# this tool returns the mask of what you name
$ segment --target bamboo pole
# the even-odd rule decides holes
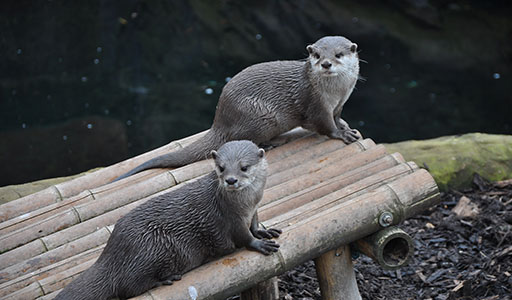
[[[34,275],[41,269],[52,264],[81,253],[106,243],[113,228],[113,225],[109,226],[103,227],[90,234],[80,238],[38,255],[0,270],[0,291],[3,287],[2,283],[15,279],[18,279],[28,274]]]
[[[319,170],[331,164],[337,163],[344,158],[350,157],[355,154],[362,152],[374,146],[376,144],[369,139],[358,141],[339,149],[329,153],[325,153],[321,156],[313,157],[309,160],[307,160],[308,154],[298,156],[288,160],[290,162],[287,169],[278,169],[276,174],[271,172],[267,180],[266,187],[272,187],[283,182],[287,181],[306,173],[311,173]],[[375,146],[380,149],[384,155],[385,151],[384,146]]]
[[[19,254],[19,251],[27,250],[24,253],[33,253],[34,256],[59,246],[66,242],[90,232],[93,228],[100,227],[112,224],[122,215],[128,211],[128,208],[121,208],[113,210],[114,217],[109,217],[112,213],[100,214],[101,211],[107,211],[107,208],[95,213],[99,215],[94,221],[93,226],[73,226],[72,229],[56,233],[47,238],[43,238],[40,242],[35,242],[26,244],[20,247],[22,249],[13,249],[14,253]],[[369,151],[365,151],[360,157],[356,155],[351,161],[353,165],[371,160],[377,157],[382,153],[383,148],[372,147]],[[63,228],[63,223],[60,215],[55,215],[45,223],[38,223],[24,229],[25,231],[34,230],[38,228],[47,228],[47,224],[54,222]],[[78,212],[80,219],[73,219],[72,211],[68,211],[68,218],[71,218],[70,223],[74,222],[83,221],[86,219],[91,218],[93,214],[89,213],[82,206],[74,210]],[[108,198],[103,198],[98,196],[96,200],[89,205],[97,204],[106,206],[111,210],[114,205],[115,201]],[[315,174],[309,175],[311,182],[321,181],[321,177],[330,176],[322,172],[315,172]],[[136,186],[128,190],[121,190],[126,194],[131,195],[139,193],[139,187]],[[343,180],[339,178],[334,179],[339,180],[338,185],[333,187],[337,188],[342,185],[351,183],[351,181]],[[292,184],[295,188],[300,186],[300,182],[304,179],[299,176]],[[373,149],[379,150],[374,158],[370,159],[365,155],[372,153]],[[118,193],[114,193],[112,197],[125,198],[120,190]],[[288,191],[288,194],[294,192],[285,186],[281,186],[282,191]],[[28,259],[27,255],[14,255],[22,259]],[[11,261],[13,256],[9,255],[10,256],[3,261],[7,262]],[[341,171],[345,170],[342,164],[337,164]],[[78,236],[63,235],[67,232],[70,232]],[[333,190],[332,186],[331,189],[323,189],[326,193]],[[157,184],[158,180],[153,180],[150,184]],[[267,200],[273,200],[266,197],[263,202],[264,205]],[[87,230],[78,230],[82,227],[87,227]],[[6,267],[1,262],[0,267]],[[353,183],[357,178],[352,178]],[[4,237],[7,238],[12,237],[12,235]],[[142,182],[145,186],[147,189],[146,183]],[[318,193],[318,188],[314,190]],[[57,236],[60,238],[55,241]],[[359,176],[363,176],[362,172]],[[326,168],[327,172],[330,169]],[[5,255],[0,255],[1,258]],[[64,242],[61,241],[63,238]]]
[[[387,211],[393,213],[395,224],[401,221],[413,211],[426,209],[438,201],[438,190],[431,176],[424,170],[417,171],[397,179],[380,187],[373,191],[362,194],[347,201],[339,203],[327,210],[323,210],[296,223],[282,222],[291,225],[282,227],[283,233],[278,241],[281,245],[279,252],[270,256],[263,256],[259,253],[243,250],[202,266],[184,275],[183,279],[170,286],[158,288],[146,293],[146,297],[151,297],[155,299],[188,299],[189,288],[193,288],[198,294],[198,299],[221,299],[245,290],[256,282],[270,278],[287,270],[309,259],[316,257],[328,251],[363,237],[379,229],[378,217],[382,212]],[[69,282],[77,273],[78,265],[73,273],[70,268],[65,274],[61,273],[46,278],[37,282],[46,295],[63,286],[62,282]],[[267,227],[273,223],[273,219],[263,222]]]
[[[339,180],[338,176],[343,174],[344,177],[351,178],[352,182],[359,180],[364,177],[394,166],[405,161],[399,153],[393,153],[395,154],[388,155],[366,164],[361,165],[354,169],[348,169],[340,168],[339,164],[332,164],[320,170],[313,176],[310,174],[304,174],[295,178],[296,179],[279,184],[265,190],[261,205],[263,205],[297,192],[310,188],[312,186],[319,184],[329,184],[330,182]],[[361,153],[350,158],[353,159],[360,159]]]
[[[382,267],[387,270],[392,270],[400,268],[406,265],[410,260],[414,250],[412,239],[406,232],[399,228],[394,226],[391,226],[383,229],[353,243],[356,249],[371,258]]]
[[[316,269],[317,276],[323,300],[358,300],[362,299],[359,292],[356,280],[349,246],[345,245],[336,249],[326,252],[314,260]]]
[[[240,296],[240,300],[278,300],[279,298],[278,282],[277,277],[272,277],[272,278],[258,283],[254,286],[249,289],[242,292]]]
[[[339,188],[336,186],[327,186],[324,192],[325,196],[315,199],[314,196],[314,190],[307,192],[301,195],[286,197],[276,202],[277,205],[266,208],[262,207],[261,211],[264,216],[272,219],[268,225],[272,227],[280,227],[286,224],[292,224],[328,209],[340,203],[349,201],[353,198],[365,193],[368,193],[380,186],[412,173],[418,169],[418,168],[413,162],[408,163],[404,163],[382,171],[346,186]],[[308,192],[312,192],[312,195]]]
[[[189,144],[197,139],[206,133],[206,131],[202,132],[170,143],[154,150],[124,161],[85,175],[50,187],[41,191],[9,202],[0,206],[0,221],[4,221],[14,217],[22,215],[43,207],[73,196],[85,190],[97,187],[111,181],[118,176],[149,159]]]
[[[161,174],[148,180],[125,186],[121,189],[120,184],[116,182],[110,185],[92,190],[92,197],[95,201],[89,201],[75,206],[71,206],[73,200],[66,201],[66,205],[62,205],[52,213],[52,209],[35,214],[33,218],[26,218],[6,228],[19,228],[0,237],[0,252],[6,251],[57,231],[74,225],[152,194],[156,191],[162,190],[204,174],[212,170],[211,161],[200,161],[184,167]],[[327,141],[291,155],[279,162],[282,168],[285,164],[291,166],[296,164],[296,159],[304,160],[309,158],[309,164],[299,169],[295,168],[296,172],[315,168],[314,156],[327,153],[344,145],[340,140],[328,140]],[[332,152],[334,157],[338,158],[352,151],[360,151],[364,148],[374,145],[373,141],[365,140]],[[278,178],[276,182],[284,178]]]
[[[407,164],[402,164],[395,167],[365,178],[356,188],[350,186],[350,184],[357,181],[362,178],[364,174],[360,172],[359,177],[353,177],[343,178],[343,176],[335,177],[328,181],[319,184],[310,189],[306,189],[300,193],[296,193],[284,198],[277,202],[268,205],[264,205],[260,208],[259,212],[261,220],[265,220],[290,209],[308,202],[337,190],[344,186],[348,186],[347,190],[353,192],[362,191],[369,186],[384,179],[388,179],[393,176],[398,176],[414,170],[414,167]],[[90,232],[99,226],[103,226],[114,223],[118,218],[129,210],[128,206],[100,216],[99,217],[53,235],[45,238],[46,246],[42,251],[56,248],[70,240],[76,239],[81,236]],[[78,240],[82,244],[88,245],[95,242],[94,232],[88,236]],[[389,161],[398,162],[402,157],[396,156],[388,156]],[[59,252],[58,256],[63,256],[67,257],[66,252]],[[33,263],[29,261],[24,264],[20,263],[22,267]],[[15,249],[7,254],[13,254],[20,249]],[[16,257],[20,257],[20,255],[9,255],[8,258]],[[27,248],[31,244],[27,244],[19,248]],[[323,177],[323,173],[319,173],[315,176]],[[341,193],[337,193],[337,197],[343,197]],[[111,214],[115,214],[114,218],[108,216]],[[141,203],[133,203],[133,207]],[[79,229],[82,225],[86,229]],[[153,196],[145,198],[145,201]],[[83,240],[88,238],[89,242]],[[76,247],[72,249],[79,251]],[[69,234],[64,234],[69,230]],[[107,221],[100,222],[102,219]]]

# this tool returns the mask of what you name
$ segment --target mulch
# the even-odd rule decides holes
[[[489,183],[475,173],[472,189],[442,193],[440,204],[421,214],[407,220],[400,226],[414,239],[415,247],[414,255],[409,265],[395,271],[386,271],[366,256],[360,255],[354,262],[357,281],[362,298],[370,300],[389,299],[433,299],[437,300],[470,299],[512,299],[512,180]],[[321,299],[313,261],[309,261],[284,274],[279,277],[280,299],[292,300]],[[456,213],[454,208],[461,199],[466,203],[477,206],[465,216]]]

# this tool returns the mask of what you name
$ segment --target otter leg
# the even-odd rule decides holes
[[[259,229],[259,224],[257,212],[256,212],[253,217],[250,228],[250,230],[254,237],[258,238],[259,239],[265,238],[269,239],[273,238],[277,238],[283,232],[280,230],[275,228],[265,229],[267,228]]]
[[[181,280],[182,276],[181,274],[172,274],[174,275],[170,275],[166,278],[163,278],[163,279],[155,283],[155,285],[151,288],[153,288],[164,285],[172,285],[174,281],[178,281]]]
[[[335,123],[337,127],[338,128],[343,131],[344,136],[348,139],[346,140],[351,140],[351,142],[353,142],[357,140],[362,138],[358,131],[350,128],[347,122],[340,117],[335,117]]]
[[[250,250],[257,251],[265,255],[269,255],[273,252],[278,252],[279,244],[272,240],[260,239],[255,238],[250,228],[241,224],[237,227],[235,223],[233,235],[233,240],[234,244],[238,247],[245,247]],[[251,223],[251,227],[255,228],[254,227]]]

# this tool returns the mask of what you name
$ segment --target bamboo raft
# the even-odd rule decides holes
[[[419,168],[412,162],[406,162],[399,153],[388,154],[383,145],[376,145],[371,139],[364,139],[349,145],[296,128],[270,142],[275,147],[267,152],[269,174],[263,198],[258,213],[263,226],[283,229],[283,234],[277,241],[282,245],[278,253],[267,257],[244,249],[200,267],[184,275],[182,281],[146,292],[136,299],[222,299],[248,289],[260,282],[282,273],[309,259],[318,258],[345,245],[363,238],[382,229],[381,214],[387,213],[389,225],[393,225],[434,205],[439,201],[437,185],[427,171]],[[136,206],[157,195],[164,193],[213,170],[213,164],[209,159],[171,170],[159,169],[148,170],[114,183],[108,183],[116,177],[148,159],[187,145],[202,136],[202,132],[136,157],[54,186],[0,206],[0,299],[51,299],[80,273],[91,265],[100,254],[117,220]],[[322,287],[322,293],[328,294],[328,287]],[[245,299],[259,299],[247,295]]]

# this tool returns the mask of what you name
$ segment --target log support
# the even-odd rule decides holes
[[[255,286],[241,293],[241,300],[279,300],[278,281],[276,276],[265,281],[259,283]]]
[[[358,300],[362,299],[358,289],[349,246],[345,245],[325,253],[314,260],[318,279],[323,300]]]

